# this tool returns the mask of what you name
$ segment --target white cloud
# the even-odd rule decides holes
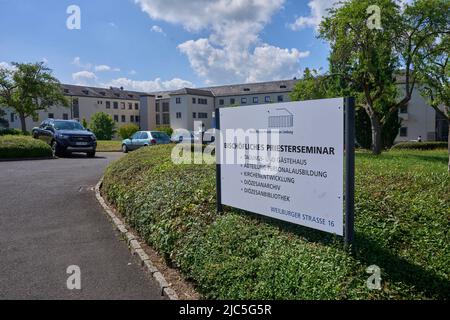
[[[86,85],[97,79],[97,77],[95,74],[95,73],[88,71],[81,71],[72,74],[72,79],[78,83],[76,84]]]
[[[151,27],[151,31],[156,33],[160,33],[161,34],[166,35],[166,34],[163,29],[159,26],[158,25],[154,25]]]
[[[118,72],[121,70],[118,68],[113,68],[107,65],[97,65],[97,67],[96,65],[94,69],[96,73],[97,72],[104,72],[111,71]]]
[[[118,26],[113,22],[109,22],[108,25],[113,28],[118,28]]]
[[[194,86],[191,82],[182,79],[176,78],[169,80],[164,81],[158,77],[154,80],[145,80],[141,81],[137,80],[133,80],[128,78],[119,78],[113,80],[108,83],[102,83],[102,85],[107,87],[111,86],[116,87],[124,87],[125,89],[138,91],[145,92],[150,92],[179,89],[186,87],[192,87]]]
[[[322,21],[322,19],[328,15],[328,9],[332,8],[332,7],[340,2],[340,0],[312,0],[307,4],[310,8],[310,14],[307,16],[301,16],[297,18],[295,22],[289,25],[291,29],[295,31],[300,30],[304,28],[317,28]]]
[[[80,68],[85,69],[90,69],[92,68],[92,64],[88,63],[87,64],[83,64],[81,61],[81,58],[77,56],[73,59],[72,64]]]
[[[137,71],[136,70],[132,70],[128,73],[131,75],[136,75],[137,73]]]
[[[186,55],[193,70],[209,84],[238,82],[245,81],[260,81],[291,77],[299,68],[299,59],[306,55],[295,49],[283,49],[263,43],[258,35],[270,21],[272,16],[282,8],[285,0],[193,0],[189,1],[179,0],[134,0],[151,18],[181,25],[188,31],[195,32],[206,30],[209,34],[208,38],[186,41],[178,46],[179,50]],[[276,60],[275,64],[262,65],[266,55]]]

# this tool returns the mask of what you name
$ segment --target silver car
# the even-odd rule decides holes
[[[157,131],[138,131],[130,138],[122,141],[122,150],[125,154],[129,151],[135,150],[142,147],[155,145],[162,144],[168,144],[171,142],[169,137],[166,133]]]

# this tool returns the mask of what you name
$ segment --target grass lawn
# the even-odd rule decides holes
[[[120,152],[121,150],[121,141],[97,141],[97,152]]]
[[[157,146],[136,151],[110,165],[106,172],[102,191],[144,239],[166,257],[167,261],[180,269],[185,277],[194,281],[198,290],[205,298],[216,299],[448,299],[450,295],[450,176],[447,170],[448,155],[446,150],[426,151],[392,151],[377,157],[365,152],[357,152],[356,167],[355,231],[356,235],[355,254],[351,255],[343,247],[341,238],[303,227],[290,224],[226,207],[223,216],[215,213],[215,165],[175,165],[170,161],[171,146]],[[365,271],[371,264],[381,267],[382,290],[369,290],[365,284],[369,276]]]

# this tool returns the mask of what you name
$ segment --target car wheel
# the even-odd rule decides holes
[[[128,148],[126,144],[124,144],[123,143],[122,148],[123,153],[128,153]]]
[[[96,152],[94,151],[92,152],[88,152],[87,155],[88,158],[95,158]]]

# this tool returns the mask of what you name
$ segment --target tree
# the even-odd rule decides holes
[[[397,114],[399,109],[408,105],[417,82],[417,69],[414,65],[420,53],[427,50],[428,45],[447,32],[448,28],[448,14],[443,14],[442,9],[446,12],[449,4],[447,0],[416,0],[402,11],[395,0],[351,0],[343,3],[340,7],[331,9],[329,17],[324,20],[320,27],[320,38],[328,41],[331,47],[330,62],[330,75],[339,78],[343,86],[357,98],[357,103],[363,107],[371,121],[372,151],[375,155],[381,153],[384,144],[391,139],[393,130],[387,135],[383,135],[383,129],[389,124],[391,129],[399,125]],[[381,30],[367,27],[367,8],[373,5],[378,6],[381,10]],[[398,80],[401,75],[403,86],[398,86]]]
[[[84,128],[88,128],[88,124],[85,118],[83,118],[82,121],[82,125]]]
[[[450,68],[449,59],[450,35],[448,34],[433,43],[429,44],[429,48],[422,53],[419,60],[416,64],[418,67],[417,73],[420,84],[420,90],[422,95],[427,99],[428,103],[435,111],[443,116],[447,121],[449,129],[448,145],[449,155],[449,160],[448,169],[450,173]]]
[[[139,127],[137,125],[133,124],[128,124],[119,128],[119,134],[122,139],[129,139],[132,135],[138,131],[139,131]]]
[[[40,110],[46,110],[51,107],[57,105],[61,105],[66,107],[70,104],[63,94],[61,88],[60,83],[52,74],[52,70],[44,66],[44,63],[32,63],[28,64],[22,63],[12,63],[13,69],[8,69],[0,68],[0,104],[8,107],[14,110],[20,118],[22,131],[26,133],[26,118],[31,117],[37,122]]]
[[[102,112],[100,112],[93,115],[91,119],[90,129],[96,136],[98,140],[111,140],[113,136],[116,132],[116,125],[114,121],[111,116]]]

